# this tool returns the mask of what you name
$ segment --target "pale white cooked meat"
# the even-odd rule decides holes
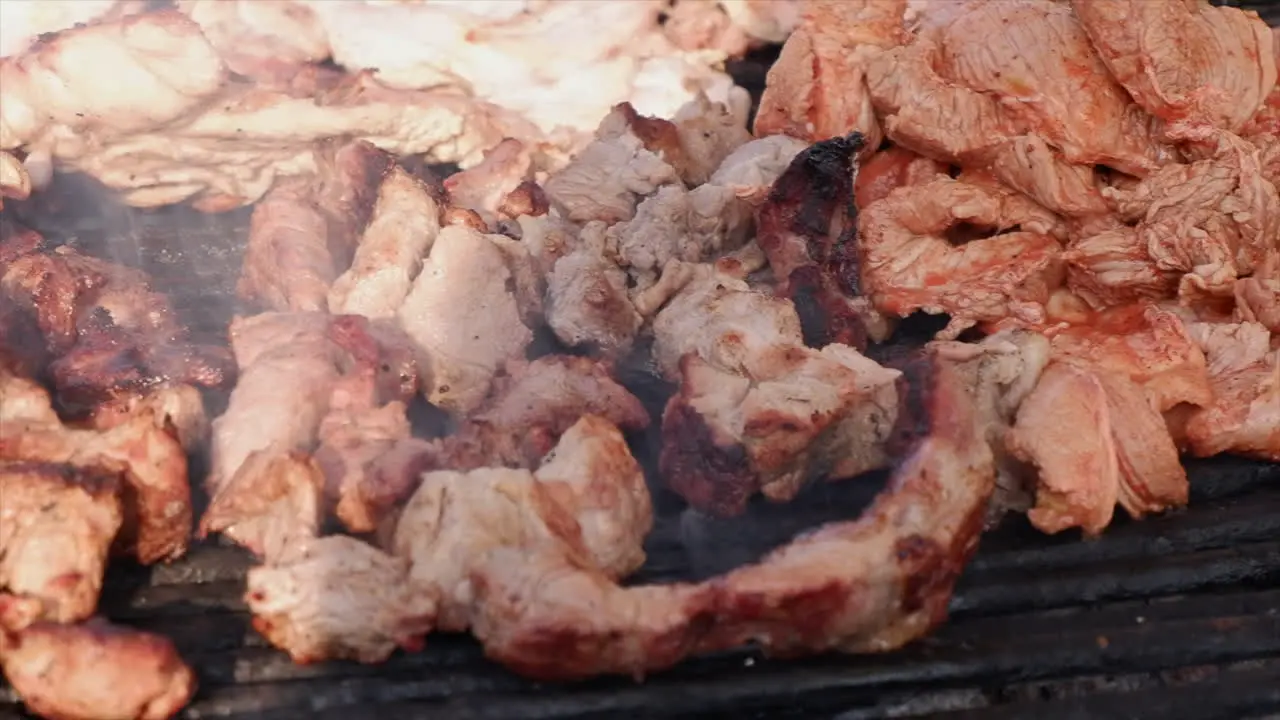
[[[232,347],[240,372],[224,413],[213,421],[211,439],[211,467],[205,488],[215,497],[236,475],[249,456],[260,449],[272,454],[309,449],[321,421],[328,409],[329,390],[340,374],[338,349],[328,338],[328,317],[318,313],[265,313],[247,318],[233,318],[229,331]]]
[[[147,3],[136,0],[84,0],[74,3],[51,3],[40,0],[9,0],[0,7],[0,57],[18,54],[39,42],[42,35],[61,31],[83,23],[90,23],[141,11]]]
[[[397,165],[385,178],[380,185],[370,221],[361,236],[350,268],[336,279],[327,296],[327,309],[334,314],[356,314],[375,319],[394,317],[408,293],[440,230],[439,207],[423,184]]]
[[[644,320],[629,299],[627,273],[614,262],[604,256],[604,249],[594,244],[583,243],[576,249],[556,261],[547,279],[546,313],[547,323],[558,339],[569,347],[593,349],[607,356],[619,356],[628,352]]]
[[[544,187],[554,206],[560,207],[567,219],[581,223],[593,220],[600,220],[610,224],[631,218],[641,197],[650,194],[663,185],[679,182],[676,169],[647,145],[642,129],[635,126],[640,117],[628,107],[617,107],[604,118],[595,132],[595,139],[574,157],[566,167],[550,177]]]
[[[764,201],[774,182],[790,164],[794,157],[808,146],[804,141],[787,135],[774,135],[750,141],[739,147],[724,160],[711,176],[708,184],[731,189],[737,197],[754,206]]]
[[[331,55],[327,33],[316,14],[303,4],[289,0],[266,2],[242,2],[238,0],[177,0],[176,7],[199,25],[203,34],[231,71],[260,82],[284,82],[303,65],[324,60]]]
[[[496,215],[503,200],[524,182],[533,179],[535,165],[532,151],[517,139],[507,138],[486,152],[482,161],[476,165],[446,178],[444,184],[449,204],[455,207],[465,208],[479,213],[489,227],[494,227]]]
[[[442,228],[428,257],[398,313],[399,323],[419,348],[425,381],[425,393],[429,401],[451,412],[465,414],[476,408],[487,394],[493,377],[507,360],[522,356],[532,340],[532,332],[524,325],[514,292],[507,287],[513,280],[503,252],[485,234],[459,225]]]
[[[761,358],[770,348],[800,347],[804,345],[799,319],[791,302],[752,289],[745,281],[722,272],[713,265],[704,263],[690,266],[692,277],[654,317],[651,328],[654,336],[653,357],[656,366],[668,380],[679,381],[681,358],[692,352],[713,366],[729,371],[751,375],[755,373]]]
[[[0,591],[6,593],[35,602],[34,616],[64,624],[89,618],[96,609],[111,546],[125,519],[118,468],[87,468],[39,462],[13,462],[0,460]]]
[[[394,553],[411,561],[410,579],[432,589],[440,598],[438,627],[449,632],[469,627],[478,609],[472,577],[490,551],[508,546],[532,554],[547,552],[616,580],[645,560],[640,544],[652,525],[652,509],[641,469],[629,453],[620,432],[612,424],[593,416],[585,416],[566,432],[543,467],[536,471],[484,467],[464,473],[444,470],[428,473],[400,515],[391,544]]]
[[[264,449],[252,452],[239,467],[238,471],[221,485],[201,518],[198,531],[201,538],[218,532],[258,557],[271,561],[286,554],[299,543],[318,536],[325,514],[325,475],[318,463],[303,451]]]
[[[254,628],[299,664],[332,659],[348,659],[366,663],[384,662],[396,648],[418,649],[432,626],[436,603],[429,587],[418,586],[408,578],[409,561],[392,556],[353,537],[335,535],[294,544],[279,560],[250,569],[247,576],[246,602],[253,617]]]
[[[13,155],[6,152],[0,152],[0,211],[4,206],[4,198],[10,198],[24,201],[30,194],[32,189],[32,180],[24,164]]]

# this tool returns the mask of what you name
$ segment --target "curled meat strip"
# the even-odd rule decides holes
[[[862,211],[858,220],[863,287],[879,311],[903,317],[917,310],[951,315],[951,321],[940,337],[953,338],[973,324],[1011,317],[1034,324],[1042,322],[1050,292],[1061,282],[1060,243],[1048,233],[1053,229],[1053,216],[1011,192],[940,177],[923,185],[900,188]],[[967,225],[1002,233],[956,245],[946,234]]]

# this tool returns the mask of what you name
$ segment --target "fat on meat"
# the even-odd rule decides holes
[[[380,184],[394,162],[390,156],[364,141],[345,142],[329,141],[319,143],[314,151],[317,172],[313,175],[292,177],[277,184],[254,206],[241,274],[237,287],[239,296],[268,310],[308,312],[326,310],[330,287],[351,262],[362,230],[377,202]]]
[[[1110,522],[1117,502],[1134,518],[1186,504],[1190,487],[1168,427],[1141,387],[1122,375],[1054,362],[1047,367],[1039,382],[1019,408],[1016,423],[1004,437],[1005,448],[1015,457],[1036,467],[1036,503],[1027,515],[1035,527],[1051,534],[1078,526],[1088,535],[1099,535]]]
[[[399,166],[386,175],[378,189],[370,220],[359,239],[350,268],[340,275],[327,292],[327,309],[333,313],[362,315],[373,319],[393,318],[403,302],[441,230],[439,205],[425,185]]]
[[[1213,392],[1213,400],[1192,411],[1186,419],[1182,432],[1193,456],[1207,457],[1227,452],[1253,457],[1266,461],[1280,462],[1280,352],[1275,349],[1274,335],[1258,323],[1191,323],[1189,330],[1207,356],[1209,382]]]
[[[1275,186],[1262,175],[1257,149],[1233,134],[1209,128],[1186,133],[1204,141],[1214,148],[1210,157],[1190,163],[1166,166],[1131,188],[1109,190],[1121,219],[1136,223],[1139,239],[1160,271],[1180,273],[1178,295],[1190,303],[1198,298],[1231,297],[1236,279],[1251,274],[1263,261],[1266,253],[1280,246],[1280,203]]]
[[[458,226],[443,227],[397,315],[400,324],[419,349],[426,397],[434,404],[454,413],[467,414],[483,401],[496,374],[507,360],[523,356],[532,339],[532,333],[524,323],[514,290],[515,282],[503,250],[484,233]]]
[[[333,3],[302,0],[318,16],[327,33],[334,61],[352,72],[369,69],[380,82],[394,88],[429,88],[448,83],[466,86],[477,98],[509,108],[549,134],[561,127],[587,132],[617,102],[632,101],[644,111],[668,117],[700,90],[724,100],[740,94],[727,76],[707,68],[717,57],[680,53],[667,41],[658,22],[663,0],[634,0],[588,5],[569,0],[532,0],[488,5],[458,4]],[[567,49],[562,39],[568,36],[579,39]]]
[[[23,162],[13,155],[6,152],[0,152],[0,210],[3,210],[5,198],[24,200],[29,197],[32,190],[32,180]]]
[[[769,70],[754,127],[756,136],[787,134],[811,143],[859,131],[868,140],[862,152],[869,154],[879,147],[882,136],[872,104],[864,83],[864,75],[869,62],[887,49],[904,44],[909,38],[903,24],[907,0],[812,0],[803,5],[801,21],[784,45],[777,60]]]
[[[1148,2],[1144,0],[1071,0],[1071,7],[1113,77],[1150,113],[1176,126],[1206,125],[1236,132],[1253,116],[1277,82],[1277,71],[1271,30],[1256,14],[1231,7],[1214,6],[1203,0],[1179,2]]]
[[[1026,204],[1012,192],[946,178],[938,178],[925,184],[900,188],[861,211],[857,220],[863,289],[881,312],[902,317],[918,310],[952,317],[941,337],[953,337],[974,324],[1012,316],[1031,323],[1043,322],[1050,293],[1062,280],[1061,246],[1052,233],[1054,221],[1049,213]],[[999,233],[955,246],[946,233],[962,223]]]
[[[177,715],[196,693],[197,674],[184,662],[170,640],[160,635],[108,623],[99,617],[80,624],[36,622],[20,629],[0,628],[0,668],[29,711],[41,717],[58,719],[105,718],[129,720],[167,720]]]
[[[0,460],[64,464],[87,470],[95,469],[120,475],[125,522],[112,550],[134,556],[144,565],[180,557],[187,550],[192,524],[192,511],[187,456],[170,421],[147,408],[104,431],[66,427],[54,412],[48,393],[30,380],[0,374]]]
[[[1063,363],[1128,378],[1145,390],[1152,405],[1160,412],[1166,412],[1180,404],[1203,406],[1210,402],[1213,394],[1208,381],[1205,355],[1178,314],[1150,303],[1136,303],[1087,316],[1085,322],[1052,331],[1052,358]]]
[[[32,604],[30,615],[59,623],[75,622],[91,617],[97,606],[111,546],[124,521],[120,478],[117,469],[83,468],[55,463],[2,461],[0,465],[0,600],[1,607],[10,596]],[[0,625],[4,625],[4,612],[0,609]]]
[[[288,653],[295,663],[304,664],[334,659],[351,659],[365,664],[385,661],[397,648],[420,650],[425,635],[431,630],[437,604],[430,587],[416,584],[408,577],[410,563],[353,537],[337,535],[300,541],[276,560],[248,571],[245,601],[253,617],[253,627],[274,645]]]

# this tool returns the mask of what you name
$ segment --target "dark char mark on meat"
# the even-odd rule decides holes
[[[932,430],[933,420],[931,411],[933,398],[936,391],[937,371],[934,357],[922,348],[905,348],[893,357],[886,358],[885,364],[902,372],[896,383],[898,398],[898,415],[887,441],[887,449],[890,457],[899,459],[908,456]]]
[[[817,142],[797,155],[774,183],[768,199],[758,212],[759,243],[772,262],[775,256],[784,260],[774,266],[791,267],[788,276],[779,278],[779,294],[791,299],[796,306],[806,344],[814,348],[833,343],[847,344],[863,351],[867,345],[867,335],[863,320],[848,306],[847,297],[860,294],[859,269],[856,252],[856,210],[853,193],[854,165],[857,153],[866,142],[860,133]],[[788,237],[803,238],[808,262],[797,263],[797,258],[787,257],[797,250]]]

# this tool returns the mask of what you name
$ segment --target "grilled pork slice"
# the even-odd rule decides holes
[[[140,271],[84,255],[68,247],[49,248],[35,232],[13,234],[0,243],[0,297],[34,319],[52,362],[48,368],[60,410],[66,418],[106,429],[141,404],[167,411],[187,448],[203,442],[206,420],[199,394],[181,388],[185,385],[220,388],[232,382],[235,372],[225,350],[191,343],[166,297],[151,290],[149,278]],[[153,393],[164,393],[165,399],[150,399]]]
[[[1044,339],[1031,333],[996,335],[977,346],[946,342],[934,343],[903,369],[909,391],[895,426],[894,447],[903,452],[887,488],[857,521],[834,523],[805,534],[758,562],[716,579],[716,612],[699,646],[704,649],[726,648],[753,641],[782,656],[837,650],[844,652],[882,652],[895,649],[925,634],[944,620],[953,585],[977,544],[987,503],[995,484],[995,458],[989,443],[1002,424],[1013,394],[1032,383],[1041,370]]]
[[[449,411],[465,415],[475,409],[487,395],[492,380],[506,361],[523,356],[533,337],[523,318],[516,291],[517,279],[499,242],[506,238],[487,235],[466,227],[448,226],[440,232],[423,267],[398,312],[398,321],[420,350],[426,399]]]
[[[1097,51],[1116,80],[1148,111],[1175,126],[1211,125],[1235,132],[1252,117],[1276,82],[1276,69],[1270,29],[1256,14],[1229,7],[1215,7],[1206,2],[1191,2],[1168,5],[1137,0],[1072,0],[1071,6]],[[1216,88],[1212,94],[1203,90],[1209,87]]]
[[[1015,426],[1005,436],[1005,448],[1015,457],[1037,468],[1036,503],[1027,515],[1037,528],[1052,534],[1077,525],[1088,535],[1098,535],[1110,522],[1117,502],[1134,518],[1187,504],[1189,488],[1186,474],[1165,421],[1141,387],[1123,375],[1054,362],[1047,367],[1037,385],[1019,408]]]
[[[330,312],[362,315],[372,318],[392,318],[400,306],[440,230],[440,207],[425,185],[399,166],[391,169],[379,186],[370,221],[361,234],[350,268],[337,278],[328,294],[327,305]]]
[[[242,299],[264,309],[276,311],[326,311],[330,287],[351,263],[359,237],[375,206],[381,182],[394,163],[390,155],[365,142],[324,141],[314,148],[316,175],[292,177],[277,184],[256,204],[251,218],[248,239],[237,292]]]
[[[0,461],[0,576],[0,606],[8,596],[32,603],[32,616],[60,623],[76,622],[90,617],[96,609],[111,546],[124,520],[118,473],[51,463]],[[6,624],[1,611],[0,625]]]
[[[668,485],[696,508],[722,515],[738,515],[757,491],[774,501],[789,501],[808,482],[818,477],[847,478],[884,466],[888,461],[884,446],[898,412],[897,371],[883,368],[844,345],[829,345],[820,351],[800,346],[785,346],[754,358],[754,370],[746,375],[717,367],[693,353],[682,359],[680,389],[664,409],[660,466]]]
[[[1213,395],[1212,401],[1190,412],[1181,431],[1193,455],[1205,457],[1228,452],[1280,463],[1280,351],[1276,350],[1275,336],[1258,323],[1194,323],[1188,328],[1208,359],[1208,376]]]
[[[472,573],[482,566],[489,551],[504,547],[517,548],[531,555],[549,552],[618,580],[644,563],[642,543],[652,524],[652,508],[643,475],[617,428],[603,418],[587,415],[573,424],[537,470],[486,468],[463,472],[445,470],[428,473],[400,516],[390,545],[395,555],[411,560],[410,579],[440,595],[438,627],[449,632],[465,629],[473,622],[477,608]]]
[[[254,628],[299,664],[332,659],[349,659],[367,663],[384,662],[396,648],[417,649],[432,626],[436,601],[428,588],[418,586],[408,580],[409,561],[392,556],[355,538],[340,536],[307,539],[290,546],[278,559],[248,571],[245,600],[253,617]]]
[[[1085,316],[1084,321],[1056,330],[1052,337],[1053,360],[1128,378],[1145,390],[1153,407],[1164,413],[1181,403],[1197,406],[1206,405],[1212,397],[1204,354],[1177,313],[1149,303],[1136,303]]]
[[[881,2],[874,0],[821,0],[804,4],[801,23],[787,39],[777,60],[770,69],[755,123],[755,135],[762,136],[783,133],[814,143],[857,131],[867,138],[866,153],[873,152],[881,144],[882,136],[864,80],[867,63],[885,50],[903,44],[908,38],[903,22],[908,3],[904,0]]]
[[[971,325],[1013,317],[1032,324],[1043,323],[1050,292],[1061,282],[1061,247],[1053,235],[1057,220],[1048,212],[1007,189],[942,177],[925,184],[900,188],[861,211],[858,218],[858,248],[863,288],[880,311],[899,317],[921,310],[933,314],[949,314],[951,321],[939,337],[953,338]],[[997,233],[956,245],[947,234],[962,224]]]
[[[484,405],[447,437],[430,440],[408,438],[408,428],[390,405],[371,410],[350,424],[339,424],[332,412],[321,428],[322,444],[315,454],[328,477],[330,493],[335,493],[337,518],[352,532],[370,532],[380,527],[417,489],[422,472],[445,469],[463,471],[487,467],[535,468],[577,420],[587,414],[601,417],[624,430],[643,430],[650,420],[639,400],[609,376],[608,368],[602,362],[582,357],[552,355],[532,361],[512,361],[494,383],[493,392]],[[325,436],[332,421],[335,434]]]
[[[414,345],[394,325],[370,321],[362,316],[313,313],[268,313],[233,320],[231,330],[232,348],[242,367],[241,377],[229,401],[227,411],[214,422],[212,469],[205,483],[213,499],[201,525],[201,534],[221,531],[260,556],[275,557],[295,538],[314,535],[345,472],[346,425],[364,423],[364,413],[380,413],[407,435],[404,403],[417,392],[418,382]],[[324,467],[313,460],[310,455],[322,441],[332,445]]]
[[[0,374],[0,460],[66,464],[82,469],[120,474],[124,522],[114,550],[134,555],[144,564],[177,558],[186,552],[191,531],[192,513],[187,458],[170,421],[146,408],[106,431],[67,428],[53,411],[47,391],[28,380]]]
[[[169,640],[161,636],[111,624],[97,618],[79,624],[35,623],[22,628],[0,628],[0,668],[29,711],[41,717],[65,720],[165,720],[175,716],[190,700],[196,689],[196,675],[183,661]]]

